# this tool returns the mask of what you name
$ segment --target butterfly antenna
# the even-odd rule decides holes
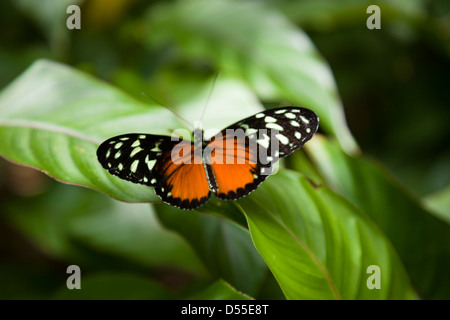
[[[200,121],[202,121],[208,104],[209,104],[210,99],[214,88],[219,74],[219,72],[217,72],[214,77],[212,85],[208,95],[207,99],[203,108],[202,115],[201,113]]]
[[[172,112],[175,116],[189,128],[192,130],[192,126],[188,120],[183,117],[173,108],[159,101],[155,98],[151,96],[144,92],[142,92],[140,93],[152,100],[157,104],[167,109]]]

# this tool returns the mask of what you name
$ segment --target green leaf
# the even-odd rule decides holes
[[[205,269],[191,248],[182,238],[162,227],[147,204],[126,204],[112,199],[91,190],[73,187],[61,184],[55,184],[47,192],[39,196],[26,198],[19,201],[14,198],[2,202],[0,208],[9,224],[14,226],[24,233],[40,250],[53,257],[68,261],[77,261],[80,265],[89,265],[96,262],[103,266],[103,258],[116,259],[115,265],[119,267],[118,260],[123,260],[128,266],[155,267],[164,267],[169,266],[196,274],[205,274]]]
[[[252,300],[249,296],[239,292],[229,284],[223,280],[218,280],[206,288],[188,297],[188,299],[199,300]]]
[[[168,127],[175,127],[174,117],[167,110],[163,110],[153,105],[144,105],[129,97],[108,85],[63,65],[43,60],[40,60],[32,65],[29,69],[5,89],[0,96],[0,154],[6,158],[18,163],[37,168],[60,181],[84,186],[101,191],[118,199],[129,201],[150,201],[158,199],[148,187],[122,181],[106,172],[97,161],[96,150],[99,143],[114,135],[132,131],[142,132],[165,133]]]
[[[358,148],[346,125],[342,105],[338,97],[336,86],[330,68],[321,57],[306,34],[279,12],[267,8],[259,2],[251,1],[227,1],[191,0],[166,3],[152,9],[146,22],[149,42],[154,46],[160,46],[174,42],[184,58],[189,57],[193,60],[209,59],[227,73],[239,75],[249,83],[262,99],[280,102],[285,101],[312,109],[318,113],[321,121],[321,127],[335,136],[346,151],[355,152]]]
[[[343,198],[324,187],[316,189],[301,175],[281,169],[249,197],[238,201],[247,218],[252,238],[257,249],[268,265],[288,299],[409,299],[417,297],[409,282],[408,276],[392,245],[380,230],[359,210]],[[371,265],[377,265],[381,269],[380,289],[368,289],[367,282],[370,276],[367,271]]]
[[[44,60],[40,60],[32,65],[27,71],[0,93],[0,155],[14,162],[36,168],[62,182],[79,185],[100,191],[117,199],[129,202],[141,202],[160,201],[151,188],[126,181],[111,175],[97,162],[96,149],[101,142],[113,136],[132,132],[170,135],[172,130],[182,127],[170,111],[152,104],[144,104],[109,85],[64,65]],[[242,83],[225,77],[216,85],[217,93],[223,105],[235,105],[234,109],[224,108],[219,112],[209,112],[208,125],[213,126],[228,119],[227,125],[249,114],[236,103],[239,99],[250,105],[251,110],[258,109],[259,105]],[[202,94],[193,93],[191,99],[187,99],[183,112],[200,116],[202,108],[207,100],[207,95],[211,88],[209,81],[207,89],[205,85],[199,90]],[[226,96],[230,89],[239,94],[236,96]]]
[[[439,191],[427,196],[424,200],[424,204],[430,211],[434,213],[445,221],[450,224],[450,186],[447,187]]]
[[[163,225],[167,228],[181,235],[193,248],[213,278],[220,278],[225,280],[238,290],[243,292],[253,297],[257,296],[258,292],[266,278],[268,274],[268,270],[264,262],[255,249],[251,240],[248,230],[233,222],[193,211],[188,213],[166,205],[154,206],[158,213],[158,217]]]
[[[81,288],[71,290],[64,286],[54,295],[53,299],[64,300],[153,300],[158,299],[165,300],[174,298],[173,294],[168,291],[144,276],[133,274],[105,272],[91,275],[83,275],[83,270],[81,270],[81,275],[80,280]]]
[[[74,238],[80,242],[103,253],[110,253],[128,261],[133,261],[143,265],[163,268],[168,266],[203,276],[206,272],[205,268],[188,243],[182,238],[166,229],[160,224],[149,205],[145,204],[130,204],[109,200],[110,205],[88,215],[84,215],[73,221],[71,230]]]
[[[342,151],[337,144],[329,141],[320,136],[316,136],[307,146],[306,150],[328,186],[340,193],[359,207],[374,221],[390,240],[398,253],[419,293],[426,298],[440,298],[448,299],[450,295],[450,245],[450,226],[424,209],[419,201],[384,168],[378,163],[364,156],[349,156]]]

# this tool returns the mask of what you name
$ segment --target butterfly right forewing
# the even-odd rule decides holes
[[[319,119],[313,111],[299,107],[287,106],[261,112],[240,121],[224,129],[211,139],[205,150],[207,155],[214,154],[215,158],[209,157],[205,159],[208,167],[210,167],[215,181],[214,190],[218,198],[228,200],[236,200],[250,193],[273,172],[273,166],[279,159],[287,156],[303,146],[317,131]],[[216,162],[217,154],[219,154],[218,159],[224,161]],[[242,160],[241,165],[238,160]]]

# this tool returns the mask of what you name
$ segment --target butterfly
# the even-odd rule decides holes
[[[122,179],[152,187],[157,195],[166,203],[182,209],[195,209],[206,203],[213,192],[217,198],[225,200],[236,200],[251,193],[273,172],[273,165],[281,158],[288,156],[312,138],[318,128],[319,120],[314,112],[305,108],[288,106],[264,111],[239,121],[227,127],[208,140],[204,139],[204,131],[198,128],[193,131],[194,141],[173,136],[156,135],[139,133],[125,134],[113,137],[101,143],[97,151],[97,158],[103,168]]]

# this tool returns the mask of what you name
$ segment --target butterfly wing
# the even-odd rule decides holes
[[[156,194],[164,201],[174,206],[184,209],[194,209],[206,203],[210,197],[210,192],[204,166],[202,162],[201,153],[197,154],[191,142],[182,141],[170,151],[163,153],[161,161],[157,162],[155,169],[161,177],[163,184],[155,189]]]
[[[258,149],[250,147],[251,141],[244,131],[240,134],[236,135],[229,129],[213,137],[207,146],[204,151],[204,162],[205,160],[211,190],[215,193],[218,198],[228,200],[235,200],[246,195],[255,189],[261,182],[265,180],[266,176],[258,175],[259,169],[268,165],[259,164],[257,159]]]
[[[98,160],[106,170],[112,174],[129,181],[155,187],[155,193],[164,201],[174,206],[184,209],[193,209],[205,203],[210,196],[206,175],[201,159],[193,152],[194,148],[191,142],[174,140],[168,136],[141,134],[125,134],[108,139],[101,144],[97,151]]]
[[[204,160],[206,164],[208,176],[214,176],[212,189],[218,198],[228,200],[235,200],[247,195],[258,187],[272,172],[272,165],[281,158],[287,156],[304,145],[314,134],[318,128],[318,119],[315,113],[308,109],[297,107],[284,107],[265,111],[242,120],[228,127],[212,138],[210,143],[206,147],[204,151]]]

